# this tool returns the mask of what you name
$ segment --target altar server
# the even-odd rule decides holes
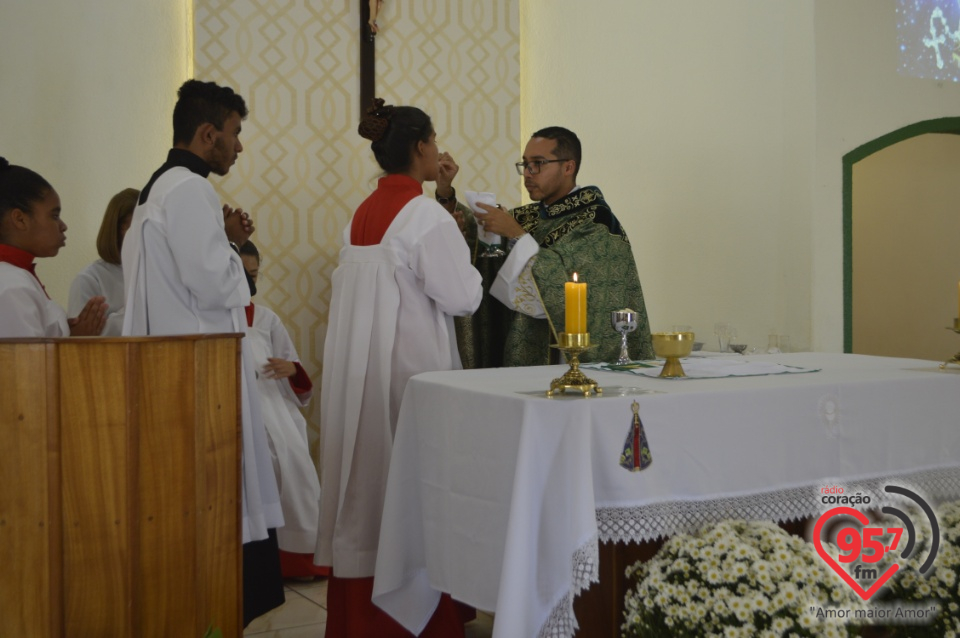
[[[243,148],[239,140],[242,119],[248,115],[244,100],[230,88],[190,79],[181,86],[173,115],[174,147],[143,189],[121,250],[126,293],[123,335],[169,335],[207,333],[244,333],[246,328],[245,307],[250,303],[250,292],[240,255],[230,245],[244,243],[252,231],[246,213],[223,206],[207,177],[211,172],[225,176]],[[252,353],[248,340],[243,339],[241,384],[242,442],[242,538],[244,545],[244,624],[284,602],[275,529],[284,524],[257,392]]]
[[[12,165],[0,156],[0,338],[86,336],[100,334],[106,319],[106,307],[102,296],[91,297],[80,308],[76,317],[69,320],[63,308],[50,298],[35,271],[35,258],[54,257],[65,244],[67,227],[61,218],[61,203],[58,194],[44,178],[28,168]]]
[[[328,589],[327,638],[410,636],[401,626],[372,604],[371,598],[387,473],[400,402],[409,377],[422,372],[461,368],[452,316],[474,313],[482,297],[481,275],[470,265],[470,254],[454,218],[432,199],[423,195],[422,182],[435,180],[439,169],[436,136],[430,118],[417,107],[387,106],[378,98],[360,123],[359,134],[372,142],[374,156],[386,175],[379,180],[377,189],[360,206],[345,231],[338,266],[333,275],[328,329],[325,342],[321,402],[322,493],[316,563],[333,567]],[[422,636],[463,636],[463,625],[451,600],[445,596]]]
[[[137,203],[140,192],[132,188],[126,188],[112,197],[106,208],[96,241],[96,247],[100,258],[91,263],[78,274],[71,285],[68,302],[68,310],[71,314],[79,312],[89,299],[95,296],[104,296],[108,305],[107,322],[101,336],[119,336],[122,330],[124,302],[123,275],[121,264],[121,253],[123,238],[130,224],[134,208]]]
[[[271,309],[252,302],[246,308],[247,326],[257,372],[257,386],[261,398],[263,415],[275,474],[277,479],[285,525],[277,532],[283,578],[309,579],[329,575],[329,570],[314,565],[312,560],[316,541],[320,494],[320,484],[316,467],[310,454],[306,421],[300,410],[308,406],[313,393],[312,382],[301,364],[293,342],[279,317]],[[261,263],[259,251],[251,240],[239,248],[248,275],[257,283]]]

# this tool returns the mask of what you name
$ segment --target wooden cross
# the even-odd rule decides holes
[[[364,116],[367,109],[371,106],[376,95],[375,90],[375,52],[376,20],[382,0],[360,0],[361,9],[360,16],[360,118]]]

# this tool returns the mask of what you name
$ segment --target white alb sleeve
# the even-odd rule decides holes
[[[490,293],[508,307],[535,318],[546,318],[546,313],[532,273],[532,267],[540,248],[536,241],[530,234],[525,234],[515,244],[491,285]]]

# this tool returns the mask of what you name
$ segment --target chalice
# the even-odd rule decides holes
[[[665,359],[665,363],[659,377],[666,378],[677,378],[686,376],[678,359],[689,356],[692,349],[695,336],[694,332],[675,332],[669,333],[659,332],[652,334],[653,347],[656,355]]]
[[[611,324],[614,330],[621,335],[621,347],[619,357],[615,363],[618,365],[625,365],[630,363],[630,359],[628,349],[628,334],[636,330],[638,325],[637,314],[634,310],[627,308],[626,309],[616,310],[611,312]]]

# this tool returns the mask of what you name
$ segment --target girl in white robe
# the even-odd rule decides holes
[[[35,257],[54,257],[65,244],[67,226],[61,219],[61,204],[58,194],[42,176],[27,168],[10,164],[0,156],[0,338],[86,336],[99,334],[105,322],[104,297],[97,296],[90,299],[81,307],[76,318],[69,319],[63,309],[48,296],[35,271]]]
[[[471,264],[469,250],[454,219],[436,201],[423,195],[422,182],[436,180],[439,169],[437,140],[429,116],[414,107],[391,107],[377,99],[360,124],[360,134],[373,141],[372,150],[387,175],[379,180],[378,189],[362,203],[343,235],[343,246],[335,273],[325,345],[321,398],[322,490],[316,564],[333,567],[328,589],[327,638],[409,636],[405,630],[371,602],[382,509],[393,439],[402,395],[409,377],[422,372],[461,368],[452,316],[473,314],[482,298],[481,276]],[[463,623],[449,597],[444,597],[421,636],[455,637],[463,634]]]
[[[100,258],[90,264],[77,275],[70,287],[68,303],[68,313],[78,313],[90,298],[96,296],[103,296],[108,306],[107,315],[107,323],[101,336],[120,336],[122,331],[124,303],[124,283],[121,262],[121,250],[123,238],[130,224],[133,212],[139,198],[140,190],[127,188],[113,196],[107,206],[99,231],[96,243],[97,251]]]
[[[330,571],[313,565],[312,560],[316,541],[320,494],[320,484],[316,467],[310,454],[306,421],[299,410],[308,406],[313,390],[313,385],[301,364],[292,340],[279,317],[271,309],[252,303],[246,307],[247,331],[257,372],[257,386],[261,399],[263,417],[278,487],[285,525],[277,530],[283,578],[310,578],[327,575]],[[260,255],[254,243],[248,240],[240,249],[240,255],[248,275],[257,283],[260,265]]]

